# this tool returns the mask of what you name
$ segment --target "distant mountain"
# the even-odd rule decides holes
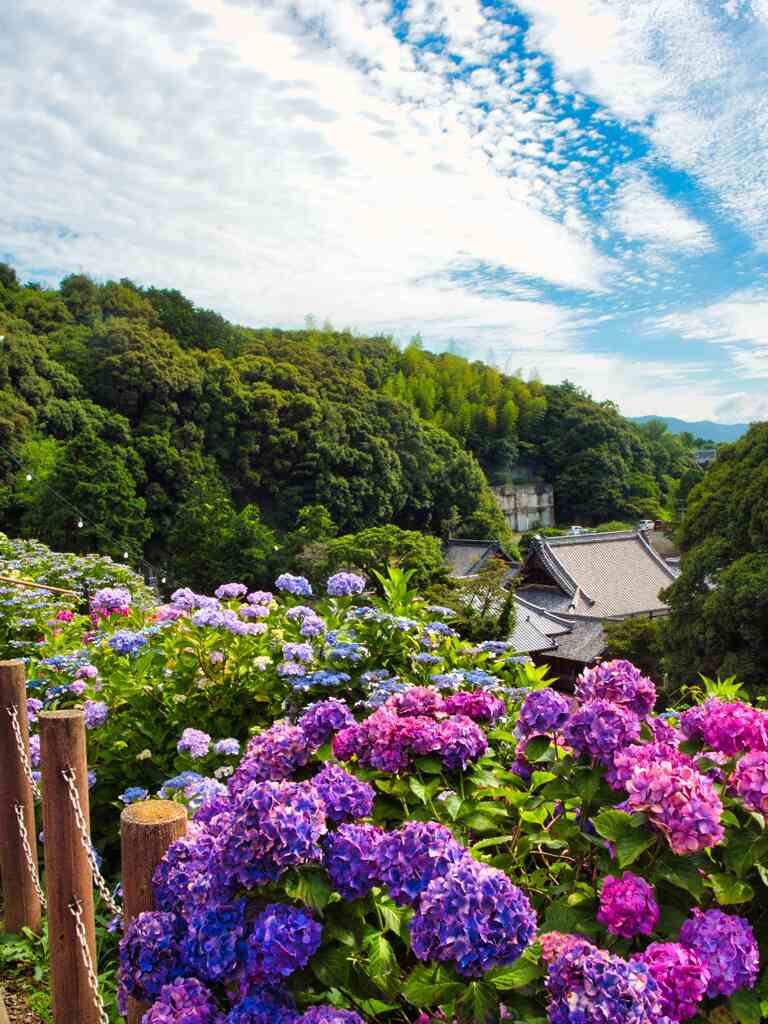
[[[689,422],[672,417],[658,416],[643,416],[639,417],[627,417],[630,421],[642,424],[654,420],[662,421],[673,435],[689,431],[695,437],[719,443],[728,443],[736,441],[747,432],[749,425],[745,423],[729,424],[721,424],[710,421]]]

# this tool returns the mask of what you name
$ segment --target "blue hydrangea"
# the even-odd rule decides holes
[[[325,700],[311,704],[304,712],[298,720],[298,725],[304,732],[311,746],[317,749],[329,740],[332,735],[348,725],[353,725],[355,720],[349,708],[345,702],[335,698]]]
[[[126,805],[145,800],[148,798],[148,790],[140,787],[128,787],[118,798]]]
[[[283,573],[276,579],[275,584],[276,589],[300,597],[312,595],[312,588],[308,580],[302,576],[298,576],[287,573]]]
[[[372,812],[375,795],[374,789],[367,783],[359,780],[337,764],[329,763],[310,781],[324,802],[327,816],[330,820],[338,822],[368,817]]]
[[[468,855],[467,850],[456,841],[446,827],[436,822],[425,822],[409,821],[398,830],[386,834],[378,845],[379,876],[394,901],[400,905],[416,905],[433,878],[443,874],[453,865]]]
[[[293,1001],[289,994],[279,986],[270,984],[255,985],[239,1002],[234,1005],[225,1018],[225,1024],[298,1024],[301,1016],[295,1011]]]
[[[327,582],[326,592],[330,596],[338,597],[343,596],[352,596],[362,593],[365,588],[365,581],[364,577],[353,573],[345,572],[339,572],[329,578]]]
[[[182,945],[186,936],[186,929],[183,919],[174,913],[156,912],[145,912],[139,914],[129,922],[119,948],[119,981],[122,991],[127,995],[150,1003],[163,987],[185,973]]]
[[[281,904],[269,904],[257,918],[247,939],[246,956],[246,974],[255,979],[286,977],[305,966],[320,946],[322,927],[307,910]]]
[[[645,964],[637,961],[629,962],[585,942],[565,951],[549,966],[546,987],[551,997],[547,1013],[551,1024],[654,1024],[669,1024],[668,1019],[662,1016],[661,992]]]
[[[319,670],[312,673],[307,673],[300,677],[289,678],[289,682],[293,689],[299,691],[304,691],[319,687],[330,688],[343,685],[349,682],[350,678],[349,674],[342,672],[334,672],[326,670]]]
[[[244,898],[229,904],[215,904],[205,906],[187,920],[188,933],[184,945],[184,955],[196,977],[208,982],[215,982],[224,979],[233,974],[238,964],[240,942],[245,937],[246,922],[245,918],[247,902]]]
[[[234,756],[240,754],[240,742],[235,738],[226,738],[215,742],[213,749],[215,754],[228,756]]]
[[[323,863],[337,893],[348,900],[364,897],[380,882],[378,847],[385,833],[379,828],[371,825],[344,824],[327,836],[323,844]]]
[[[467,977],[478,977],[491,968],[507,965],[518,959],[534,937],[536,929],[536,916],[526,896],[510,880],[503,871],[478,863],[466,855],[460,862],[452,865],[444,874],[434,877],[420,899],[415,916],[410,924],[412,952],[420,959],[454,962],[458,971]]]

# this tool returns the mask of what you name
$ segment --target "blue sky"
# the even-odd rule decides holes
[[[362,331],[384,331],[403,341],[418,331],[430,349],[451,349],[555,382],[567,377],[630,414],[655,413],[728,422],[768,417],[768,0],[260,0],[17,0],[0,8],[0,129],[6,144],[0,163],[0,258],[15,263],[24,278],[54,282],[73,270],[172,287],[242,323],[300,325],[307,314]]]

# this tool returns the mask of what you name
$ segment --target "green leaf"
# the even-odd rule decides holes
[[[575,790],[581,799],[585,804],[589,804],[594,798],[600,785],[602,778],[602,774],[600,769],[581,768],[574,772],[572,779],[572,783]]]
[[[469,829],[476,832],[486,832],[496,830],[498,826],[495,820],[486,814],[480,813],[474,813],[462,818],[462,823]]]
[[[442,969],[421,965],[416,967],[406,980],[402,992],[404,998],[413,1005],[419,1007],[428,1007],[445,1004],[456,998],[464,989],[464,984],[453,980]]]
[[[481,840],[472,846],[472,850],[479,851],[505,845],[512,842],[518,837],[514,834],[498,836]]]
[[[408,781],[411,790],[418,799],[425,805],[429,803],[435,790],[433,786],[439,788],[440,780],[433,780],[433,783],[427,784],[423,783],[416,776],[411,776]]]
[[[499,1003],[499,998],[495,988],[485,981],[475,981],[467,984],[464,992],[456,1001],[454,1009],[457,1020],[463,1024],[490,1024],[497,1019]]]
[[[534,762],[540,760],[550,748],[551,742],[549,738],[543,737],[535,737],[526,744],[524,752],[525,759],[530,762]]]
[[[690,862],[682,858],[677,858],[673,863],[665,862],[657,869],[657,873],[661,878],[686,891],[698,901],[705,893],[704,881],[697,868]]]
[[[619,867],[623,869],[631,864],[647,849],[654,843],[656,838],[654,835],[650,835],[636,831],[632,834],[628,834],[616,841],[616,849]]]
[[[720,905],[730,905],[748,902],[754,898],[754,891],[751,886],[730,875],[722,874],[710,874],[708,880]]]
[[[345,988],[349,983],[350,965],[349,953],[340,946],[333,945],[321,948],[310,961],[310,967],[317,978],[325,987],[338,987]]]
[[[434,758],[423,757],[415,760],[414,764],[418,771],[428,774],[442,774],[442,765],[440,761]]]
[[[746,989],[741,989],[730,997],[729,1006],[732,1012],[737,1018],[740,1024],[759,1024],[762,1017],[760,1001],[757,995],[753,992]]]
[[[528,984],[535,979],[543,976],[545,971],[542,965],[523,957],[510,966],[496,969],[486,974],[484,978],[498,990],[507,991],[521,988]]]
[[[612,809],[603,809],[593,819],[594,826],[599,835],[610,841],[615,842],[634,828],[632,815],[625,812]]]
[[[368,957],[366,973],[382,990],[386,994],[393,997],[397,994],[393,987],[397,982],[399,970],[399,966],[391,944],[383,935],[375,934],[366,944]]]
[[[333,890],[326,875],[322,870],[309,868],[298,872],[293,878],[286,881],[285,890],[287,895],[303,902],[310,907],[317,910],[321,910],[329,903]]]

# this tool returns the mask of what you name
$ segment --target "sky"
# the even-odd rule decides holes
[[[429,350],[450,350],[553,383],[569,379],[630,415],[655,414],[730,422],[768,418],[768,0],[176,0],[15,0],[0,7],[0,259],[14,264],[23,279],[53,284],[72,271],[179,289],[195,302],[248,325],[302,326],[309,315],[343,329],[390,334],[402,343],[418,332]]]

